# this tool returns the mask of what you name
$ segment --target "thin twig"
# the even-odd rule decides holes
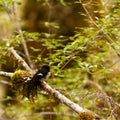
[[[97,83],[93,81],[89,80],[88,81],[89,83],[97,87],[99,91],[100,90],[102,92],[105,97],[106,98],[110,100],[111,102],[112,100],[112,104],[114,104],[120,108],[120,104],[114,100],[113,99],[113,98],[107,95],[107,94],[102,87],[103,86],[101,86]]]
[[[12,86],[12,83],[4,80],[0,80],[0,84],[4,84],[7,85]]]
[[[52,13],[51,10],[53,6],[52,7],[53,0],[49,1],[50,0],[45,0],[49,10],[48,13],[48,23],[50,23]],[[48,32],[50,35],[51,30],[49,25],[48,28]]]
[[[12,47],[10,48],[9,49],[9,50],[13,55],[21,64],[26,70],[31,71],[31,69],[28,65],[23,59],[20,55],[19,57],[19,54],[15,51],[13,47]]]
[[[72,53],[74,54],[70,56],[70,57],[63,65],[60,69],[62,70],[63,69],[73,60],[75,55],[76,55],[81,51],[76,51],[78,52]]]
[[[76,118],[79,118],[75,115],[65,113],[55,112],[40,112],[39,115],[57,115],[64,116],[68,116]]]
[[[113,39],[102,29],[104,28],[100,28],[102,27],[97,24],[96,23],[92,17],[91,16],[89,12],[85,6],[84,4],[83,6],[82,0],[79,0],[79,2],[80,2],[88,17],[92,22],[103,34],[106,38],[106,39],[110,45],[115,51],[118,57],[120,57],[120,54],[116,49],[113,44],[110,43],[114,43]]]
[[[13,11],[15,19],[17,26],[18,31],[21,38],[23,44],[23,48],[26,56],[26,58],[31,68],[34,68],[34,66],[30,58],[30,56],[26,42],[23,35],[22,30],[20,25],[18,16],[16,12],[16,8],[15,4],[16,6],[15,2],[13,5]]]

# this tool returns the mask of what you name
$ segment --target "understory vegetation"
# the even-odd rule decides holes
[[[0,36],[0,67],[1,71],[10,72],[14,72],[17,70],[24,70],[23,66],[19,63],[9,51],[9,48],[13,47],[17,52],[28,64],[33,70],[39,69],[41,65],[48,64],[50,67],[50,75],[46,78],[46,82],[61,93],[71,100],[84,108],[86,108],[97,114],[102,118],[108,120],[119,120],[120,116],[120,48],[120,0],[114,0],[114,3],[108,4],[105,0],[102,5],[99,0],[95,2],[86,0],[87,1],[76,0],[73,2],[65,0],[58,0],[57,2],[53,0],[49,0],[41,1],[43,0],[38,0],[35,2],[43,7],[38,6],[44,12],[48,12],[44,17],[47,16],[47,21],[43,18],[41,23],[39,20],[40,26],[44,25],[45,29],[41,29],[41,32],[33,29],[27,29],[30,24],[32,27],[32,18],[34,15],[28,18],[31,19],[31,23],[29,23],[24,18],[24,13],[23,9],[27,1],[9,0],[1,0],[0,3],[0,29],[1,27]],[[0,82],[0,88],[2,92],[0,94],[0,119],[9,120],[74,120],[78,119],[76,114],[66,106],[62,104],[59,100],[55,99],[50,95],[44,91],[41,90],[39,95],[35,99],[33,103],[26,98],[22,98],[22,96],[17,88],[13,89],[10,85],[4,84]],[[84,16],[80,18],[86,23],[82,26],[75,26],[72,34],[63,34],[56,32],[63,28],[65,23],[63,21],[62,26],[56,22],[60,21],[49,18],[51,17],[55,4],[60,5],[66,8],[74,4],[78,6],[82,9],[82,12],[78,11],[78,15]],[[12,83],[12,79],[7,78],[1,76],[0,79]],[[48,7],[46,11],[44,8],[44,5]],[[59,16],[59,13],[55,13],[56,17]],[[71,25],[71,22],[67,23]]]

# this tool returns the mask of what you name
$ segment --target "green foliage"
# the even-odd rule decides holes
[[[120,111],[116,103],[120,101],[120,79],[119,70],[120,72],[119,58],[118,54],[120,49],[120,31],[119,33],[120,10],[118,6],[120,6],[120,0],[115,0],[115,4],[113,5],[109,14],[105,14],[105,10],[102,9],[92,12],[97,13],[104,14],[100,17],[96,17],[96,20],[94,21],[99,27],[94,26],[91,22],[92,21],[87,19],[88,23],[86,27],[81,28],[77,28],[74,36],[58,36],[54,34],[47,33],[43,33],[22,31],[21,35],[22,34],[28,46],[28,49],[30,53],[30,57],[38,69],[42,64],[46,63],[50,64],[51,68],[51,76],[46,81],[53,87],[57,89],[73,101],[77,103],[81,106],[91,109],[105,118],[110,115],[110,120],[114,120],[116,116],[120,119],[119,111]],[[68,113],[73,114],[69,109],[62,105],[59,105],[59,101],[55,100],[50,96],[46,93],[36,97],[35,104],[31,104],[26,99],[22,99],[18,95],[19,100],[19,104],[15,106],[16,105],[11,105],[5,108],[6,115],[12,118],[16,116],[25,116],[20,119],[27,119],[26,114],[29,116],[28,119],[36,119],[39,117],[38,113],[42,111],[47,111]],[[19,33],[18,33],[9,38],[5,41],[0,41],[0,56],[1,64],[8,66],[8,60],[6,60],[7,53],[8,48],[11,46],[15,47],[16,50],[18,50],[21,56],[24,56],[21,37]],[[16,83],[23,82],[22,78],[26,77],[26,72],[19,70],[12,75],[11,81],[12,79],[16,86],[16,90],[19,85],[17,87]],[[45,26],[47,27],[51,26],[55,28],[59,29],[59,25],[55,22],[48,22],[44,21]],[[2,10],[10,10],[14,1],[12,0],[8,0],[6,4]],[[93,118],[92,114],[88,115],[82,115],[80,112],[80,119],[87,119],[86,116],[91,118]],[[67,6],[67,2],[64,0],[59,0],[60,4]],[[55,116],[49,115],[46,119],[50,119]],[[7,1],[5,0],[1,0],[0,5]],[[56,116],[56,118],[58,120],[63,117]],[[73,120],[74,118],[67,117],[68,120]],[[45,119],[45,117],[40,117],[40,119]],[[19,111],[17,108],[21,106]],[[88,14],[82,13],[86,16]],[[108,35],[106,37],[105,33]],[[98,2],[96,2],[98,6]],[[111,96],[109,97],[105,95]]]

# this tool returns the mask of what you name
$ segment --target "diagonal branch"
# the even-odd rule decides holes
[[[41,81],[42,88],[46,91],[51,95],[58,99],[60,102],[64,104],[77,113],[80,119],[83,120],[82,118],[85,118],[87,120],[89,117],[89,120],[96,120],[94,119],[98,120],[102,119],[96,114],[89,110],[84,108],[73,102],[65,96],[58,91],[53,88],[44,81]],[[0,75],[8,77],[11,77],[12,74],[15,74],[13,73],[9,73],[1,71],[0,70]],[[12,84],[11,82],[10,84]]]
[[[51,95],[58,99],[60,102],[64,104],[77,113],[80,119],[81,120],[89,120],[87,119],[92,120],[100,120],[101,118],[96,114],[89,110],[84,108],[73,102],[65,96],[58,91],[53,88],[44,81],[41,81],[41,87]],[[19,59],[19,61],[23,66],[23,67],[31,73],[32,71],[25,61],[19,56],[13,48],[8,49],[10,50],[10,51],[14,56],[18,61]],[[8,77],[9,77],[13,74],[15,73],[9,74],[8,75],[5,71],[4,77],[6,75]],[[1,75],[3,75],[2,73]]]
[[[27,60],[31,68],[34,68],[34,66],[30,58],[30,56],[26,42],[23,35],[22,30],[20,25],[18,16],[16,12],[16,6],[14,5],[16,5],[14,2],[13,7],[13,12],[15,19],[15,21],[17,25],[18,32],[21,38],[23,47],[26,57]]]
[[[88,79],[88,83],[89,83],[97,87],[100,92],[108,99],[110,99],[108,100],[113,102],[111,103],[119,107],[120,109],[120,104],[114,100],[111,96],[107,95],[107,94],[102,87],[103,86],[101,86],[97,83],[93,81],[89,80]]]
[[[0,80],[0,84],[4,84],[7,85],[12,86],[12,83],[5,80]]]
[[[26,42],[22,32],[22,29],[20,25],[19,18],[16,11],[18,11],[16,9],[17,5],[16,7],[16,2],[14,1],[12,1],[11,13],[8,11],[10,10],[5,9],[6,13],[7,13],[11,21],[12,20],[17,24],[16,27],[17,25],[17,30],[21,38],[24,51],[26,58],[31,68],[34,68],[34,66],[30,58],[30,56]],[[0,4],[0,6],[4,7],[5,8],[7,7],[5,3],[3,1],[3,4]],[[10,14],[13,13],[11,14],[13,14],[13,19]]]
[[[78,114],[80,118],[81,114],[82,114],[82,118],[84,116],[86,119],[87,120],[87,118],[92,118],[89,120],[98,119],[100,120],[100,117],[92,112],[82,107],[81,107],[77,104],[73,102],[58,91],[54,89],[50,86],[44,81],[42,81],[42,87],[48,92],[52,95],[59,100],[60,100],[60,102],[66,105]]]
[[[9,50],[13,55],[21,64],[26,70],[31,71],[31,69],[28,65],[23,59],[20,55],[19,57],[19,54],[14,50],[15,49],[11,47],[10,49],[9,47]]]
[[[114,43],[113,39],[107,34],[101,26],[97,24],[91,16],[89,12],[85,6],[82,2],[82,0],[79,0],[79,1],[82,6],[88,17],[95,26],[102,32],[106,39],[109,44],[110,44],[111,48],[113,48],[113,49],[116,53],[119,58],[120,56],[120,54],[116,49],[112,43]]]

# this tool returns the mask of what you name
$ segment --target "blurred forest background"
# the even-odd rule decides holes
[[[81,106],[86,108],[98,114],[106,120],[120,120],[120,0],[0,0],[0,67],[1,71],[11,72],[15,72],[16,70],[23,69],[9,52],[9,47],[14,47],[18,54],[23,57],[32,69],[37,69],[44,64],[49,64],[51,67],[51,75],[47,79],[48,84],[59,91],[73,101]],[[3,81],[12,82],[11,79],[0,76],[0,120],[74,120],[78,119],[75,113],[67,107],[46,93],[40,94],[36,98],[34,103],[24,98],[24,100],[17,90],[13,90],[9,84],[5,84]],[[27,48],[28,54],[26,51]]]

